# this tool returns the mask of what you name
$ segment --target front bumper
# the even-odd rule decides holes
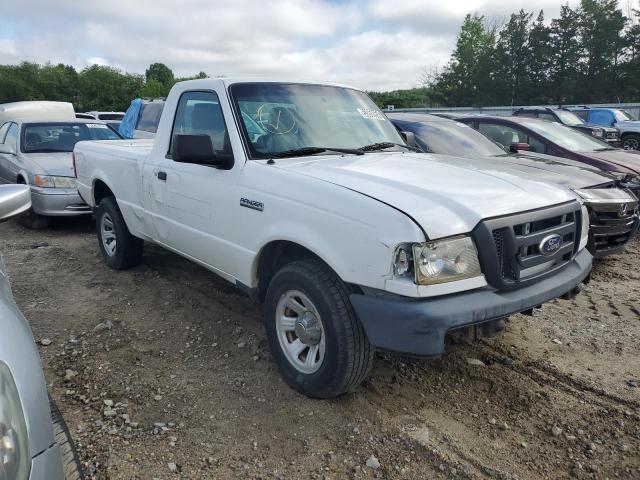
[[[575,258],[554,275],[543,280],[525,287],[509,291],[498,291],[486,288],[429,299],[414,300],[394,295],[377,296],[358,294],[350,294],[350,300],[365,330],[371,344],[378,348],[415,355],[430,356],[438,356],[444,353],[444,338],[448,331],[499,319],[530,309],[568,293],[580,285],[591,272],[592,255],[584,248]]]
[[[62,455],[58,443],[52,446],[32,459],[30,476],[29,477],[30,480],[65,480],[65,475],[63,470]]]
[[[634,239],[638,231],[640,225],[640,221],[635,205],[628,212],[620,213],[620,203],[610,204],[588,205],[590,218],[589,235],[587,247],[595,258],[601,258],[614,253],[622,251],[629,242]]]
[[[50,216],[70,216],[87,215],[92,213],[91,209],[81,198],[76,190],[68,189],[43,188],[31,187],[31,193],[32,207],[34,212],[41,215]]]

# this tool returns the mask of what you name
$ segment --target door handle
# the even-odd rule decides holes
[[[167,177],[167,173],[163,171],[158,171],[156,175],[158,179],[158,180],[165,181],[166,181]]]

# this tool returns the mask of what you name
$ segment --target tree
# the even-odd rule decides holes
[[[522,103],[537,104],[544,104],[550,101],[549,83],[550,71],[552,64],[551,33],[551,29],[545,24],[543,11],[541,10],[536,20],[530,28],[528,39],[528,48],[526,66],[526,72],[528,80],[526,87],[525,101]]]
[[[604,101],[617,93],[619,89],[619,73],[620,62],[624,49],[624,38],[622,34],[628,20],[618,7],[617,0],[581,0],[579,20],[579,34],[584,50],[584,59],[581,70],[583,81],[580,82],[580,89],[581,97],[587,101],[598,102]]]
[[[496,94],[500,103],[505,103],[509,105],[520,104],[526,102],[526,90],[522,87],[527,78],[526,66],[528,61],[529,47],[528,43],[529,37],[529,25],[532,15],[521,10],[516,14],[512,14],[506,25],[500,30],[495,52],[495,83],[497,87]]]
[[[142,77],[138,75],[124,74],[118,69],[106,66],[93,65],[81,71],[79,75],[79,97],[77,106],[80,111],[101,110],[113,110],[118,111],[126,109],[133,98],[137,96],[143,85]]]
[[[174,75],[171,69],[162,63],[152,63],[149,67],[145,72],[145,77],[147,82],[154,80],[158,81],[161,84],[170,87],[175,83]]]
[[[444,104],[463,105],[477,105],[489,103],[493,101],[491,94],[491,73],[493,69],[493,60],[495,48],[495,29],[486,27],[484,16],[475,14],[466,16],[458,36],[455,49],[448,64],[434,88],[435,93]]]
[[[580,26],[578,13],[567,5],[561,7],[560,17],[551,22],[551,36],[552,66],[550,70],[550,86],[551,96],[557,103],[577,102],[576,89],[579,83],[578,75],[581,56],[581,49],[578,35]]]

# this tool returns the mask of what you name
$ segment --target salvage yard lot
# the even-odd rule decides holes
[[[269,353],[258,306],[212,273],[158,247],[146,246],[142,265],[125,272],[112,271],[101,262],[92,222],[59,222],[45,231],[27,231],[12,221],[0,226],[0,243],[17,303],[32,326],[35,340],[50,339],[40,350],[50,391],[66,419],[90,477],[115,479],[184,478],[552,478],[640,478],[640,244],[638,240],[624,253],[595,264],[592,284],[574,300],[550,302],[532,317],[517,315],[509,321],[506,334],[474,344],[457,342],[443,359],[425,361],[380,354],[369,380],[353,394],[321,402],[301,396],[285,386]],[[380,463],[376,470],[365,465],[373,454]]]

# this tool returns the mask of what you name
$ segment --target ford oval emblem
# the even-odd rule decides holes
[[[539,245],[539,250],[542,255],[547,256],[551,256],[555,254],[560,248],[562,244],[562,237],[557,234],[551,234],[542,239]]]

